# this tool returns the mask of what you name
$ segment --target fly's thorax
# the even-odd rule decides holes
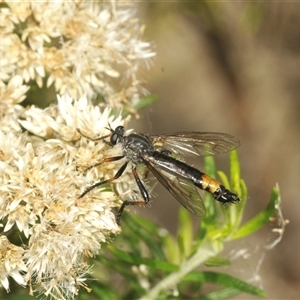
[[[150,139],[147,135],[133,133],[123,138],[125,139],[124,140],[122,144],[122,148],[123,154],[126,158],[136,164],[143,163],[143,159],[142,158],[144,155],[152,153],[154,151],[152,143]]]

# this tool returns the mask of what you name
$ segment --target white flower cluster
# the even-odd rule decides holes
[[[107,126],[114,128],[123,124],[122,117],[112,117],[112,107],[134,112],[134,108],[144,92],[137,72],[154,55],[149,44],[141,40],[142,30],[134,14],[133,5],[130,1],[88,1],[78,0],[62,1],[17,1],[1,1],[0,10],[0,232],[0,285],[9,291],[9,277],[13,278],[18,284],[60,299],[72,299],[78,292],[78,287],[88,288],[85,283],[89,267],[86,258],[95,255],[107,238],[120,232],[111,208],[119,206],[119,196],[135,198],[135,194],[130,192],[135,184],[126,171],[124,175],[124,182],[116,185],[115,193],[101,187],[90,192],[83,197],[79,197],[86,187],[100,178],[111,178],[120,167],[120,162],[109,162],[85,171],[89,167],[99,163],[103,158],[121,155],[120,149],[110,147],[102,140],[94,141],[83,136],[94,138],[108,134]],[[50,94],[59,94],[57,104],[41,109],[35,106],[24,108],[24,100],[32,101],[29,96],[37,90],[44,93],[42,97],[37,93],[45,107],[44,94]],[[103,99],[102,109],[91,104],[91,98]]]
[[[28,242],[27,247],[22,248],[14,245],[3,235],[0,241],[0,284],[9,291],[8,277],[13,277],[20,285],[26,285],[29,281],[41,284],[46,294],[50,294],[64,286],[64,293],[70,298],[76,294],[78,284],[83,281],[82,274],[86,274],[88,267],[84,262],[86,257],[96,254],[100,248],[100,244],[113,234],[118,234],[120,230],[116,223],[112,208],[118,205],[117,196],[112,192],[98,189],[81,198],[78,197],[87,185],[102,177],[112,177],[119,167],[116,162],[106,163],[85,173],[85,168],[99,162],[103,157],[120,155],[120,149],[111,148],[102,141],[92,141],[80,135],[77,129],[92,137],[107,135],[107,123],[114,128],[122,123],[121,117],[111,118],[109,108],[102,112],[83,97],[75,102],[68,96],[58,98],[58,106],[43,110],[33,107],[25,112],[26,119],[20,122],[29,132],[34,132],[35,136],[13,134],[0,132],[0,220],[3,234],[8,235],[13,228],[23,233]],[[52,138],[44,141],[36,135],[47,137],[50,132]]]
[[[38,87],[42,87],[45,81],[47,87],[54,85],[55,91],[61,95],[68,93],[76,100],[85,93],[89,98],[99,96],[111,106],[121,108],[126,104],[131,109],[139,100],[143,93],[142,82],[137,74],[141,66],[148,63],[149,59],[154,56],[149,43],[141,40],[142,30],[134,15],[133,4],[129,1],[62,1],[23,1],[4,1],[0,9],[0,70],[0,95],[5,95],[6,100],[16,103],[21,102],[25,98],[30,81],[35,81]]]

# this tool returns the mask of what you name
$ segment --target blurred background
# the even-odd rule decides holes
[[[243,272],[248,269],[249,273],[244,275],[244,279],[256,278],[256,283],[266,291],[268,299],[299,299],[300,291],[300,205],[299,197],[300,139],[300,3],[274,2],[211,2],[207,1],[191,2],[147,2],[138,3],[140,22],[146,24],[146,36],[149,41],[154,41],[157,55],[150,70],[144,73],[148,75],[146,87],[151,93],[158,95],[159,99],[155,104],[140,112],[140,119],[130,121],[129,127],[141,132],[158,133],[191,130],[225,132],[237,136],[242,141],[238,151],[241,163],[242,175],[249,189],[244,222],[252,217],[267,205],[272,187],[279,183],[282,199],[282,209],[284,216],[289,222],[282,240],[275,248],[269,251],[262,249],[271,233],[271,227],[260,231],[246,241],[247,245],[236,242],[235,249],[250,248],[255,252],[257,248],[258,258],[248,260],[243,270],[235,264],[231,266],[234,272]],[[175,233],[176,229],[177,212],[179,205],[168,192],[157,186],[151,208],[138,209],[141,213]],[[216,156],[218,169],[228,172],[228,155]],[[201,161],[195,165],[201,168]]]

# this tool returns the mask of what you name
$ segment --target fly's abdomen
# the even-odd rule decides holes
[[[192,181],[195,186],[212,194],[215,199],[223,204],[228,203],[234,203],[240,201],[238,196],[227,189],[216,180],[197,169],[173,158],[165,155],[159,152],[154,151],[151,155],[144,155],[143,158],[154,166],[165,171],[166,172],[175,176],[187,179]]]
[[[209,176],[201,172],[201,174],[198,179],[195,180],[195,177],[194,180],[194,184],[198,187],[212,194],[214,198],[224,204],[229,203],[234,203],[240,201],[239,197],[238,196],[227,189],[217,181]]]

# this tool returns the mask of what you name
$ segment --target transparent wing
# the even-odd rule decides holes
[[[157,169],[150,164],[152,163],[146,162],[148,168],[158,180],[176,199],[183,206],[190,212],[200,217],[205,216],[206,210],[202,199],[195,186],[190,182],[186,180]]]
[[[224,133],[197,132],[178,132],[167,134],[155,135],[149,136],[152,140],[154,147],[159,151],[160,148],[165,149],[178,154],[203,156],[210,155],[225,153],[237,148],[240,144],[239,140],[235,137],[231,135]]]

